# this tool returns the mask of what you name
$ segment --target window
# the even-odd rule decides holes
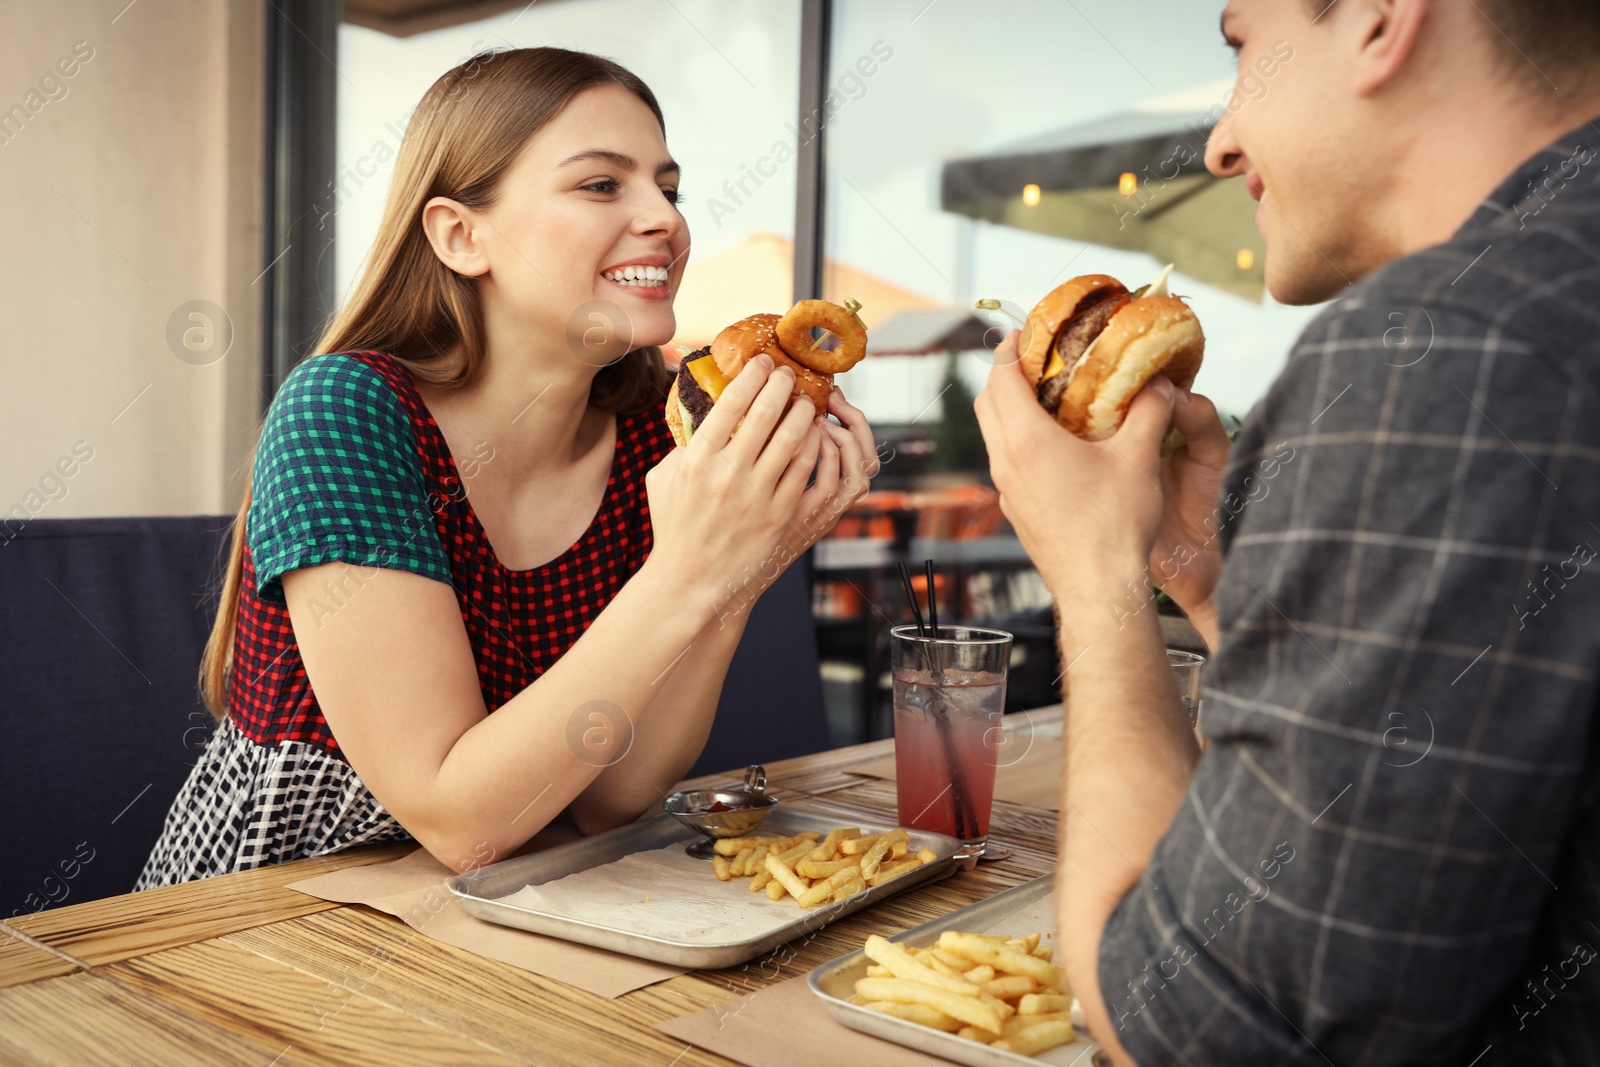
[[[921,0],[834,0],[829,80],[836,109],[828,121],[824,294],[828,299],[859,298],[868,327],[882,340],[926,342],[929,331],[884,326],[900,312],[917,309],[971,309],[975,298],[993,296],[1026,310],[1057,282],[1079,273],[1110,273],[1134,288],[1150,279],[1168,257],[1104,246],[1159,217],[1176,215],[1183,180],[1214,184],[1196,157],[1170,187],[1161,176],[1177,171],[1170,157],[1179,143],[1203,154],[1205,126],[1187,125],[1228,100],[1234,58],[1217,37],[1215,6],[1185,2],[1149,3],[1137,21],[1114,15],[1107,6],[1050,2],[987,4]],[[1207,358],[1196,385],[1226,413],[1245,414],[1273,377],[1312,311],[1239,296],[1219,286],[1236,280],[1246,293],[1260,273],[1261,247],[1252,225],[1204,233],[1192,222],[1182,238],[1209,243],[1211,285],[1184,274],[1184,264],[1204,265],[1188,245],[1172,290],[1189,298],[1209,336]],[[936,348],[931,356],[873,356],[840,382],[878,425],[939,422],[946,360]],[[1105,189],[1058,188],[1082,183],[1083,157],[1064,168],[1057,155],[1073,147],[1142,138],[1146,146],[1121,164]],[[968,351],[958,358],[962,380],[979,390],[989,367],[980,352]],[[1098,244],[1049,235],[1051,231],[1093,235]],[[1117,188],[1124,167],[1137,182],[1130,193]],[[1159,252],[1170,252],[1177,238],[1150,237]],[[1218,195],[1243,197],[1242,182],[1230,182]],[[971,341],[971,332],[955,336],[957,348]],[[1036,178],[1018,158],[1041,167]]]
[[[333,200],[337,217],[336,284],[340,300],[349,292],[374,238],[406,119],[430,84],[445,71],[484,49],[550,45],[594,52],[622,63],[649,84],[665,112],[669,148],[683,167],[681,208],[692,233],[693,249],[677,305],[680,342],[697,346],[728,322],[758,310],[780,311],[790,304],[795,183],[793,156],[799,80],[799,0],[730,4],[706,0],[586,0],[533,5],[482,20],[402,39],[346,23],[339,32],[338,160]]]

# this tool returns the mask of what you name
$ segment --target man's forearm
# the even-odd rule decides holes
[[[1062,868],[1058,899],[1065,967],[1095,1036],[1116,1055],[1120,1050],[1106,1002],[1118,992],[1098,989],[1098,950],[1104,926],[1119,901],[1138,881],[1183,799],[1199,753],[1168,664],[1155,612],[1119,618],[1105,603],[1084,597],[1060,607],[1063,662],[1072,663],[1065,685],[1066,728]]]

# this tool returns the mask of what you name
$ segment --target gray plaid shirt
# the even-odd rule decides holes
[[[1449,242],[1394,262],[1348,289],[1311,324],[1236,440],[1216,524],[1226,560],[1216,598],[1222,638],[1207,671],[1202,728],[1211,745],[1145,876],[1114,912],[1102,942],[1099,979],[1121,1039],[1141,1064],[1600,1064],[1600,782],[1594,736],[1600,627],[1600,120],[1573,131],[1519,167]]]

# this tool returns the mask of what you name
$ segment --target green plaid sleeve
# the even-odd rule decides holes
[[[448,583],[452,581],[448,558],[435,529],[411,420],[392,389],[377,371],[348,355],[320,355],[304,361],[290,373],[268,411],[255,461],[252,498],[247,521],[247,538],[254,562],[259,596],[282,602],[281,576],[289,571],[336,561],[411,572]]]

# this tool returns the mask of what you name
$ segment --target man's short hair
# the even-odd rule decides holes
[[[1600,4],[1593,0],[1474,0],[1473,6],[1488,24],[1484,28],[1496,45],[1506,73],[1530,86],[1549,92],[1585,89],[1600,79]],[[1339,0],[1305,0],[1313,16],[1319,18]]]

